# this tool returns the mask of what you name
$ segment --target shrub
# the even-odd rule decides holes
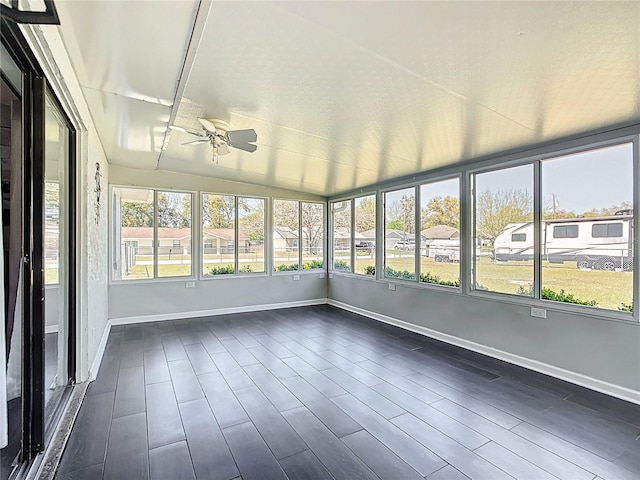
[[[218,266],[211,268],[209,274],[212,275],[230,274],[234,274],[235,273],[235,269],[233,265],[228,265],[224,266]]]
[[[334,262],[334,269],[337,270],[350,270],[350,268],[348,264],[345,261],[339,260],[335,261]]]
[[[281,264],[274,267],[274,271],[280,272],[287,271],[295,271],[299,270],[298,265],[296,262],[295,264],[291,264],[289,265],[285,264]]]
[[[401,271],[399,270],[395,270],[390,267],[386,267],[385,270],[385,276],[391,278],[398,278],[411,280],[415,279],[415,274],[410,272],[406,270]]]
[[[461,286],[459,280],[454,281],[450,281],[444,280],[439,277],[435,275],[432,275],[428,272],[420,275],[420,282],[441,285],[446,286],[457,287]]]
[[[367,266],[365,266],[364,271],[365,275],[375,275],[376,268],[374,267],[376,266],[369,265]]]
[[[318,260],[314,260],[310,262],[304,262],[303,265],[303,269],[305,270],[322,268],[325,266],[324,265],[323,261]]]
[[[541,292],[541,298],[558,302],[576,304],[580,305],[593,306],[597,305],[596,300],[589,300],[589,301],[577,299],[571,294],[566,293],[562,288],[559,293],[547,288],[543,288]],[[529,285],[526,289],[522,286],[519,287],[517,293],[521,295],[533,296],[533,286]]]
[[[242,273],[252,273],[253,271],[250,265],[245,265],[239,269],[239,272]]]
[[[623,311],[629,312],[633,312],[633,302],[630,304],[626,304],[623,302],[618,308],[618,310]]]

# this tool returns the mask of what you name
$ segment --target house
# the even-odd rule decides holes
[[[553,259],[540,240],[525,260],[516,256],[525,231],[509,236],[510,245],[478,245],[503,234],[506,226],[530,221],[534,235],[557,209],[577,215],[622,209],[640,226],[639,2],[388,2],[283,2],[3,0],[0,4],[0,92],[3,303],[0,331],[0,480],[199,478],[572,478],[637,479],[637,440],[640,412],[640,263],[637,259],[638,232],[619,248],[627,268],[587,269],[584,262]],[[442,227],[419,233],[425,242],[459,242],[458,257],[423,257],[411,242],[418,234],[384,227],[424,224],[423,210],[435,219],[436,197],[458,201],[460,231]],[[599,246],[619,237],[618,217],[590,232]],[[546,232],[571,244],[575,228]],[[369,252],[350,248],[359,241],[375,241]],[[354,232],[364,221],[374,232]],[[299,218],[285,228],[280,218]]]

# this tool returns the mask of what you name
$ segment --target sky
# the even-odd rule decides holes
[[[633,202],[633,166],[632,143],[604,148],[567,156],[547,159],[542,162],[542,189],[543,205],[551,209],[553,193],[555,195],[560,209],[581,213],[594,209],[602,209],[626,201]],[[531,165],[522,166],[478,175],[476,182],[478,192],[488,189],[494,191],[500,189],[523,189],[533,193],[533,169]]]

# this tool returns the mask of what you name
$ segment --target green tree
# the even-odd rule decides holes
[[[355,207],[355,228],[357,232],[363,232],[374,229],[376,225],[376,203],[375,196],[361,198]]]
[[[206,227],[211,228],[231,229],[234,228],[235,208],[233,196],[213,195],[203,195],[203,222]]]
[[[404,194],[400,200],[400,219],[402,222],[403,227],[402,230],[408,233],[415,233],[415,195],[414,194],[408,196]]]
[[[449,196],[442,197],[436,196],[427,203],[426,207],[421,210],[421,215],[422,221],[421,230],[429,228],[438,225],[446,225],[459,229],[460,209],[459,199],[457,197]]]
[[[504,229],[508,224],[518,222],[532,221],[533,202],[530,192],[523,190],[510,189],[508,190],[484,191],[478,195],[476,203],[476,228],[479,235],[494,240]]]
[[[124,200],[121,204],[121,225],[124,227],[152,227],[154,218],[153,209],[153,204],[140,202],[125,202]]]
[[[246,234],[251,242],[264,242],[264,219],[265,215],[264,208],[264,201],[260,200],[247,200],[246,204],[242,205],[239,211],[239,229]]]

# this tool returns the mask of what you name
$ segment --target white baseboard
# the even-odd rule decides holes
[[[627,388],[541,362],[507,352],[499,350],[480,344],[391,317],[367,310],[328,298],[328,304],[385,323],[397,326],[410,331],[495,358],[557,378],[640,405],[640,392]]]
[[[108,321],[112,325],[120,325],[182,319],[221,315],[237,313],[242,313],[286,308],[327,304],[328,298],[313,299],[289,302],[232,307],[206,310],[186,312],[182,312],[128,317],[112,318]]]
[[[93,361],[89,370],[89,381],[95,380],[102,360],[112,325],[111,322],[107,322],[105,327],[96,353]]]
[[[49,326],[45,326],[45,334],[56,333],[58,332],[58,325],[47,325]]]

